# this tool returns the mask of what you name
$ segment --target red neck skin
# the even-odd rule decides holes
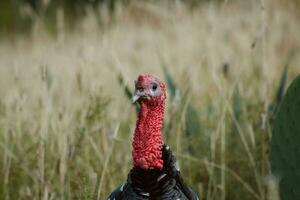
[[[132,156],[133,158],[133,163],[135,167],[139,167],[143,169],[151,169],[153,168],[161,170],[163,168],[162,151],[161,152],[162,146],[162,133],[161,131],[163,123],[164,109],[164,103],[160,102],[155,105],[152,104],[147,100],[140,102],[141,109],[140,110],[136,124],[132,146],[133,146]]]

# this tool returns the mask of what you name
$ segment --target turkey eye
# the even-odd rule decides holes
[[[152,89],[152,90],[156,90],[157,88],[157,84],[153,84]]]

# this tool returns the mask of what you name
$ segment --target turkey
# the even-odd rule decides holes
[[[138,76],[138,78],[135,82],[135,90],[133,100],[138,102],[140,106],[140,110],[138,116],[134,133],[132,146],[133,148],[132,152],[133,166],[128,175],[127,181],[110,194],[107,200],[199,200],[198,196],[185,184],[179,171],[176,167],[176,160],[168,145],[163,144],[161,131],[163,123],[165,102],[166,98],[166,85],[154,76],[147,74]]]

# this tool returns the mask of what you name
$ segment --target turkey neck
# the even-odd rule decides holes
[[[161,131],[163,123],[164,111],[164,106],[163,102],[158,103],[154,105],[147,101],[143,101],[139,103],[141,107],[136,124],[133,141],[133,150],[132,154],[133,158],[133,163],[135,167],[139,167],[143,169],[155,168],[156,169],[162,169],[163,165],[162,154],[161,150],[162,148],[162,133]]]

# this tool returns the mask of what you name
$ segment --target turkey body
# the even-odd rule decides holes
[[[156,169],[143,169],[138,167],[134,167],[129,173],[126,182],[120,186],[109,196],[108,200],[199,200],[198,196],[186,185],[180,173],[176,168],[176,159],[169,147],[167,145],[163,145],[162,152],[162,157],[164,162],[164,166],[162,170]]]
[[[187,188],[182,188],[182,183],[178,182],[177,178],[171,176],[162,172],[163,171],[152,169],[147,170],[135,168],[130,171],[128,177],[127,182],[123,184],[119,187],[109,196],[108,200],[200,200],[197,196],[192,190],[188,188],[188,191],[184,191],[190,194],[185,194],[183,190]]]
[[[145,74],[139,76],[135,83],[135,89],[133,97],[133,101],[138,103],[140,105],[140,109],[136,123],[132,145],[133,149],[132,153],[133,163],[134,166],[128,175],[127,181],[113,192],[108,198],[108,200],[200,200],[197,196],[184,182],[179,172],[176,167],[176,159],[169,147],[163,143],[162,137],[162,133],[166,95],[166,85],[153,75]]]

